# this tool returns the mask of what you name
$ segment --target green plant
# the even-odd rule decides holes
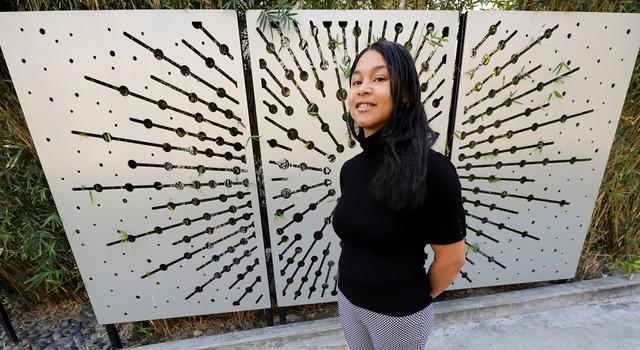
[[[130,235],[125,231],[120,229],[117,229],[117,233],[120,235],[120,239],[122,243],[127,243]]]
[[[549,102],[553,96],[554,96],[560,99],[563,99],[563,97],[561,93],[559,91],[555,90],[549,94],[547,100],[547,102]]]
[[[433,32],[430,32],[427,40],[431,46],[436,47],[443,47],[442,43],[444,43],[448,42],[448,38],[440,37],[435,34],[435,31],[431,31]]]
[[[515,91],[511,91],[509,94],[509,97],[502,103],[504,103],[509,100],[513,103],[519,104],[522,105],[522,102],[521,102],[516,99],[512,99],[512,97],[516,94],[518,90],[516,89]]]
[[[231,10],[246,10],[247,8],[247,3],[242,0],[227,0],[223,6],[224,9]]]
[[[95,201],[94,197],[93,192],[94,191],[90,190],[88,192],[90,203],[93,205],[95,205]]]
[[[640,255],[634,254],[630,254],[626,259],[620,262],[619,265],[620,268],[624,274],[629,275],[629,279],[632,280],[635,274],[640,271]]]
[[[263,32],[269,31],[269,32],[273,38],[273,33],[272,28],[276,27],[277,28],[289,30],[293,25],[298,23],[294,16],[298,15],[293,11],[293,6],[287,2],[283,1],[278,3],[275,7],[261,11],[258,17],[258,22],[259,26]]]
[[[478,251],[479,251],[479,244],[477,243],[472,243],[474,244],[467,243],[465,247],[465,256],[470,252],[474,253]]]
[[[562,61],[556,65],[552,72],[557,76],[561,73],[563,68],[567,70],[570,70],[570,67],[563,61]]]
[[[261,136],[257,134],[253,135],[250,135],[247,139],[245,143],[245,147],[247,146],[249,141],[252,140],[254,140],[259,141],[259,140]]]
[[[525,67],[526,66],[522,66],[521,70],[519,72],[516,76],[518,80],[522,80],[524,78],[530,78],[530,74],[529,73],[524,71]]]
[[[536,146],[536,149],[540,152],[538,153],[542,154],[542,150],[544,146],[544,141],[541,139],[540,139]]]
[[[340,34],[338,33],[336,33],[336,37],[334,38],[330,38],[328,45],[331,50],[335,50],[336,48],[340,46],[344,43],[342,39],[340,38]]]
[[[144,321],[140,322],[135,322],[135,334],[137,338],[138,343],[143,344],[147,343],[155,339],[157,335],[154,331],[154,329],[149,325],[149,321]]]
[[[492,152],[487,152],[489,153],[484,154],[484,157],[493,158],[497,158],[497,155]]]
[[[341,65],[339,66],[344,77],[344,78],[348,78],[350,75],[351,67],[346,65]]]
[[[56,301],[65,298],[83,299],[86,295],[65,234],[32,141],[4,61],[0,59],[0,217],[0,239],[3,251],[0,257],[0,288],[7,294],[18,294],[31,304],[43,301]]]

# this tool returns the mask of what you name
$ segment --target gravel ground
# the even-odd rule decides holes
[[[15,345],[5,333],[3,329],[0,333],[0,343],[3,349],[20,350],[26,349],[31,350],[103,350],[112,349],[104,327],[98,324],[92,311],[82,310],[79,303],[74,306],[41,308],[29,311],[25,306],[14,303],[8,308],[12,324],[20,341]]]

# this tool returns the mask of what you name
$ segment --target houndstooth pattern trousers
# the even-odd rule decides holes
[[[349,349],[354,350],[423,350],[431,333],[434,317],[434,303],[430,304],[425,308],[415,313],[405,316],[390,316],[378,313],[354,305],[338,290],[338,298],[339,316]]]

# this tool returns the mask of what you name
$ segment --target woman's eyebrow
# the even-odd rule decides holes
[[[377,71],[388,67],[385,65],[377,65],[379,66],[375,66],[372,70],[373,71]],[[353,75],[360,74],[362,73],[358,70],[355,70],[353,73]]]

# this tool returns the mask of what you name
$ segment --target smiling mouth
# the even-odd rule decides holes
[[[374,108],[376,106],[374,103],[366,102],[357,102],[355,106],[357,111],[361,112],[365,112],[370,110]]]
[[[358,108],[363,105],[375,106],[375,104],[371,102],[360,102],[356,103],[355,107]]]

